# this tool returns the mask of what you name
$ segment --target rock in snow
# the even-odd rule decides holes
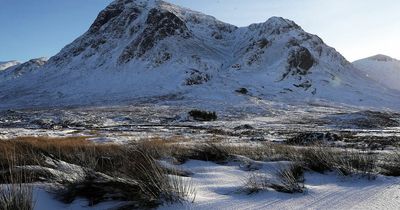
[[[12,78],[8,72],[0,73],[0,108],[45,106],[111,104],[134,102],[148,98],[176,99],[195,104],[207,103],[222,106],[245,103],[259,103],[253,100],[270,100],[296,102],[308,102],[323,101],[375,107],[397,108],[400,101],[399,92],[385,88],[373,81],[356,68],[334,49],[326,45],[318,36],[307,33],[293,21],[278,17],[272,17],[265,22],[244,27],[237,27],[217,20],[213,17],[159,0],[116,0],[100,13],[88,31],[63,49],[43,66],[25,71],[12,70]],[[250,91],[248,95],[239,94],[234,91],[241,88],[245,88]]]

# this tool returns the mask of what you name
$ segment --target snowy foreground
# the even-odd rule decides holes
[[[263,192],[249,195],[242,191],[246,176],[247,177],[256,172],[250,172],[242,170],[238,164],[232,163],[221,165],[210,162],[192,160],[181,166],[184,169],[189,170],[194,174],[190,179],[195,187],[197,192],[194,202],[185,202],[181,204],[168,205],[160,207],[159,209],[270,209],[397,209],[400,205],[400,178],[379,176],[374,180],[369,180],[365,178],[351,177],[344,178],[332,173],[324,175],[316,173],[306,173],[305,178],[305,184],[306,190],[304,193],[292,194],[281,193],[270,190]],[[85,201],[79,200],[70,205],[66,205],[59,202],[55,201],[51,195],[42,190],[37,190],[36,193],[37,198],[36,209],[44,210],[63,209],[108,209],[121,203],[112,202],[93,207],[87,207]],[[277,167],[279,167],[280,162],[259,162],[263,166],[260,170],[272,176]]]
[[[307,173],[305,177],[305,182],[306,192],[299,194],[291,194],[279,193],[272,190],[266,192],[250,195],[241,192],[245,177],[249,177],[252,172],[248,172],[241,170],[236,164],[220,165],[214,163],[199,161],[191,161],[181,166],[190,170],[194,173],[193,180],[197,188],[197,195],[194,203],[187,203],[180,205],[162,207],[161,209],[174,209],[178,208],[193,209],[397,209],[400,205],[400,178],[379,177],[375,180],[370,180],[354,178],[341,178],[334,174],[323,175],[314,173]],[[261,170],[264,171],[272,176],[277,167],[277,162],[261,163],[263,166]]]
[[[247,108],[251,111],[242,112],[223,110],[217,112],[218,120],[210,122],[196,122],[187,114],[190,109],[172,106],[133,106],[100,108],[4,111],[0,113],[0,139],[10,139],[25,136],[38,136],[61,137],[82,136],[92,142],[101,144],[112,143],[123,145],[151,138],[159,138],[169,140],[178,138],[179,144],[186,145],[212,141],[227,145],[257,147],[266,143],[282,144],[295,137],[317,140],[333,148],[348,149],[355,151],[368,151],[374,154],[388,154],[397,150],[400,140],[399,115],[393,112],[371,112],[351,107],[314,105],[294,106],[278,104],[269,104],[266,110]],[[221,162],[190,159],[180,164],[168,159],[162,159],[161,163],[167,167],[186,171],[190,176],[181,178],[192,185],[195,191],[182,202],[159,205],[157,209],[397,209],[400,205],[400,178],[385,176],[378,174],[372,179],[359,175],[343,176],[334,171],[319,173],[308,170],[304,172],[304,191],[296,193],[283,193],[268,187],[255,193],[249,193],[246,189],[246,181],[260,174],[268,180],[277,180],[277,171],[291,163],[277,158],[269,160],[257,161],[239,155],[239,158]],[[88,201],[80,197],[68,205],[58,201],[47,183],[36,183],[34,188],[35,210],[70,209],[113,209],[125,203],[120,201],[103,202],[92,207],[88,206]],[[56,177],[66,175],[69,179],[79,179],[80,167],[62,162],[49,171]],[[333,134],[341,137],[333,138]]]

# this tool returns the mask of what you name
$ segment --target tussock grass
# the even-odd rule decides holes
[[[20,183],[11,183],[13,184],[1,185],[0,188],[0,209],[5,210],[33,210],[34,208],[33,187],[26,184]]]
[[[189,159],[193,159],[200,160],[217,162],[221,163],[225,162],[235,155],[244,156],[254,160],[269,161],[281,161],[283,160],[292,161],[302,165],[305,169],[322,173],[329,171],[335,171],[344,176],[355,175],[360,175],[373,179],[378,172],[377,167],[377,156],[371,153],[365,153],[355,150],[344,150],[321,146],[303,147],[282,144],[270,143],[264,143],[256,146],[248,145],[232,145],[220,143],[202,143],[187,145],[182,145],[177,142],[168,142],[160,140],[155,141],[148,141],[141,143],[143,148],[148,148],[155,157],[173,157],[182,163]],[[389,169],[390,165],[386,165],[382,167],[385,167]]]
[[[2,184],[0,184],[0,209],[5,210],[33,210],[35,205],[33,193],[33,186],[28,183],[31,181],[31,174],[24,170],[20,170],[14,173],[13,170],[17,161],[15,155],[11,155],[7,157],[7,163],[6,165],[10,168],[1,168],[3,173],[7,174],[6,176],[2,176]]]
[[[90,206],[108,200],[117,200],[130,201],[134,207],[147,208],[152,208],[165,202],[171,203],[194,199],[196,194],[191,179],[183,176],[190,176],[190,174],[161,166],[157,160],[165,158],[174,159],[178,164],[192,159],[224,163],[238,155],[247,157],[253,160],[271,161],[284,160],[291,161],[296,164],[281,168],[275,175],[279,181],[273,183],[264,176],[254,173],[245,180],[244,187],[245,191],[250,194],[269,189],[287,193],[296,193],[303,192],[304,170],[309,170],[323,173],[329,171],[335,171],[344,176],[355,175],[361,175],[372,179],[379,170],[386,175],[398,176],[400,172],[399,166],[400,158],[399,152],[387,157],[387,161],[383,161],[378,165],[376,155],[353,150],[342,150],[319,146],[305,147],[271,143],[261,143],[257,145],[232,145],[216,142],[198,143],[177,138],[167,140],[160,138],[155,138],[125,145],[105,144],[92,143],[83,137],[55,138],[26,137],[17,139],[0,141],[0,182],[8,184],[13,187],[15,194],[22,192],[27,201],[31,200],[29,194],[30,190],[21,183],[39,180],[37,174],[20,174],[24,170],[17,170],[19,166],[33,166],[53,167],[45,160],[49,158],[75,165],[84,169],[86,175],[77,181],[58,183],[64,186],[58,193],[64,202],[69,203],[80,197],[87,199]],[[19,175],[23,177],[31,177],[29,181],[22,178],[16,181],[10,180]],[[6,190],[3,194],[14,191]],[[11,195],[8,200],[13,200]]]
[[[109,200],[120,200],[133,202],[135,206],[144,208],[151,207],[155,207],[164,202],[170,203],[183,201],[192,198],[195,191],[190,182],[185,180],[172,170],[167,170],[160,166],[153,155],[159,156],[156,147],[144,149],[138,145],[95,144],[82,137],[70,138],[21,138],[10,140],[0,141],[0,151],[4,151],[0,155],[0,163],[2,171],[7,173],[1,173],[2,183],[12,184],[8,179],[21,171],[20,166],[32,166],[53,167],[45,160],[50,159],[63,161],[67,164],[73,164],[75,167],[82,168],[86,175],[74,182],[66,181],[61,182],[62,189],[56,191],[60,200],[69,203],[73,202],[77,197],[86,198],[89,205],[95,205],[101,202]],[[39,172],[42,179],[44,173],[50,173],[44,170]],[[30,181],[35,181],[36,176],[33,175],[34,179]],[[10,158],[14,160],[11,165]],[[153,146],[158,143],[152,142]],[[19,185],[24,182],[18,181]]]
[[[375,155],[367,153],[363,153],[355,150],[335,150],[331,148],[327,147],[310,147],[300,149],[296,152],[291,155],[292,159],[297,162],[302,163],[304,167],[310,170],[315,171],[321,173],[328,171],[335,171],[344,176],[355,175],[359,175],[364,176],[370,178],[374,178],[377,172],[376,157]]]
[[[276,181],[269,179],[267,175],[261,172],[253,172],[245,179],[242,190],[248,194],[252,194],[268,190],[269,189],[273,189],[276,191],[286,193],[300,193],[304,192],[305,187],[304,186],[304,170],[302,166],[298,164],[291,164],[288,166],[282,166],[276,171],[275,175]]]
[[[386,155],[383,159],[379,165],[382,171],[381,173],[388,176],[400,176],[400,151],[396,151],[391,154]]]
[[[278,176],[279,183],[275,184],[271,184],[273,185],[269,186],[279,192],[290,193],[302,193],[304,190],[304,171],[302,166],[297,163],[293,164],[292,164],[288,167],[281,167],[276,173],[277,178]]]
[[[263,191],[267,191],[269,186],[270,186],[269,183],[268,179],[262,174],[253,172],[248,176],[245,178],[242,191],[249,195],[252,194],[258,193]]]

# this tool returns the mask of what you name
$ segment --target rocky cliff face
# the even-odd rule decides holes
[[[326,45],[318,36],[307,33],[293,21],[278,17],[272,17],[265,22],[240,28],[217,20],[213,17],[159,0],[116,0],[101,12],[87,32],[66,47],[59,53],[50,59],[47,64],[34,73],[27,73],[12,80],[0,80],[0,98],[6,105],[19,104],[29,100],[32,105],[53,105],[84,104],[134,101],[145,98],[164,97],[184,100],[222,103],[251,102],[255,97],[259,100],[290,100],[308,102],[318,100],[324,100],[357,105],[377,105],[383,102],[392,108],[398,93],[386,90],[367,78],[334,49]],[[237,94],[238,88],[245,88],[249,91],[246,96]],[[27,81],[36,81],[34,85],[27,85]]]

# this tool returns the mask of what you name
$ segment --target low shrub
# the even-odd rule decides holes
[[[198,110],[192,110],[188,113],[190,117],[191,117],[195,120],[200,121],[213,121],[217,120],[217,117],[216,112],[210,112]]]
[[[245,95],[246,95],[250,92],[245,88],[240,88],[235,91],[235,92]]]

